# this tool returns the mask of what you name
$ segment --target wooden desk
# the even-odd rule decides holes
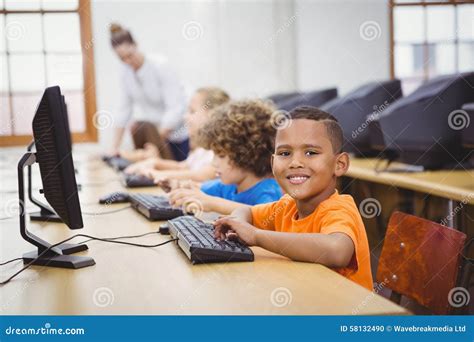
[[[323,266],[315,264],[294,262],[258,248],[254,248],[256,262],[240,263],[192,265],[177,245],[173,243],[156,248],[141,248],[94,241],[88,243],[89,251],[81,253],[95,258],[96,265],[78,270],[56,269],[36,266],[24,272],[10,283],[0,288],[0,304],[1,314],[50,314],[61,315],[88,314],[266,314],[270,315],[313,314],[366,314],[370,315],[407,314],[405,309],[376,294],[371,292]],[[61,240],[77,232],[102,237],[110,237],[156,231],[160,223],[148,221],[131,208],[116,213],[105,215],[83,215],[85,228],[72,232],[62,224],[48,223],[28,223],[31,231],[52,243]],[[80,196],[83,212],[105,212],[125,205],[101,206],[95,203],[100,195],[123,189],[115,173],[101,162],[80,160],[76,165],[83,187]],[[34,248],[19,237],[17,218],[1,221],[1,261],[16,257]],[[142,243],[158,243],[168,240],[170,236],[162,236],[158,234],[133,240]],[[0,268],[2,280],[19,268],[21,261]],[[2,194],[2,198],[17,198],[16,194]],[[11,178],[12,182],[16,181],[16,176]],[[157,190],[141,189],[148,192]]]
[[[427,194],[474,205],[474,171],[449,170],[435,171],[429,171],[409,173],[375,172],[374,169],[377,159],[363,159],[353,158],[346,176],[376,183],[390,185]],[[392,166],[398,166],[395,162]]]

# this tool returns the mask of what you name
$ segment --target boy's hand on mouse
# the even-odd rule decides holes
[[[217,219],[214,223],[214,227],[215,229],[214,234],[215,238],[222,240],[229,239],[231,240],[238,239],[240,240],[249,246],[255,246],[257,243],[257,228],[247,222],[243,221],[231,216],[227,216]]]
[[[183,206],[185,211],[187,207],[195,209],[198,211],[212,211],[212,207],[213,197],[206,194],[199,189],[195,188],[191,189],[185,189],[177,188],[179,189],[172,190],[169,195],[169,200],[172,205],[176,207]]]

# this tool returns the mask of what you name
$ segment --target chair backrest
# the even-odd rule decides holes
[[[376,279],[379,283],[384,282],[385,286],[398,294],[409,297],[436,314],[448,314],[452,309],[449,298],[450,291],[456,286],[463,248],[466,238],[465,234],[437,223],[411,215],[400,212],[394,212],[390,218],[379,262]]]

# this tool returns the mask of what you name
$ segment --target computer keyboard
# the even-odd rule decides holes
[[[140,187],[149,187],[156,186],[153,179],[147,177],[142,175],[126,174],[124,174],[122,179],[122,183],[123,183],[125,187],[131,188]]]
[[[129,160],[119,157],[115,156],[111,157],[107,156],[105,156],[101,159],[111,167],[115,169],[115,170],[122,171],[130,165],[132,164]]]
[[[214,229],[212,224],[206,223],[195,217],[191,216],[183,216],[169,221],[168,220],[169,232],[172,237],[178,239],[178,244],[193,264],[203,263],[220,262],[253,261],[254,257],[252,250],[242,243],[235,241],[223,241],[214,239]]]
[[[157,196],[146,194],[129,193],[129,200],[133,208],[142,214],[150,220],[169,220],[181,216],[185,214],[182,209],[177,208],[173,208],[166,197],[162,196]]]

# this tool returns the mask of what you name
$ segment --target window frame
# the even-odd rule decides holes
[[[395,50],[394,27],[394,7],[421,6],[425,8],[429,6],[454,6],[456,11],[457,5],[468,4],[474,4],[474,0],[460,0],[438,1],[427,2],[423,1],[399,2],[395,0],[389,0],[389,13],[390,35],[390,75],[391,79],[395,79],[395,56],[394,54]],[[421,77],[416,76],[401,78],[402,82],[405,79],[421,79],[423,82],[429,79],[429,66],[426,62],[426,59],[429,54],[429,45],[430,43],[425,36],[423,42],[423,61],[424,65],[423,69],[423,73]],[[459,50],[459,41],[457,33],[453,42],[455,49],[455,64],[456,70],[458,70]],[[423,23],[426,31],[427,21],[426,23],[426,16]]]
[[[95,127],[93,122],[95,114],[97,110],[95,84],[94,55],[94,47],[92,34],[91,13],[91,0],[78,0],[78,8],[71,10],[12,10],[0,9],[0,15],[17,14],[34,14],[61,13],[76,13],[79,15],[82,62],[83,78],[83,87],[85,122],[85,132],[71,132],[73,142],[97,142],[98,138],[97,128]],[[4,135],[0,137],[0,147],[25,145],[32,141],[32,135]],[[12,95],[11,86],[9,86],[8,94],[8,98],[10,106],[10,117],[12,114]]]

